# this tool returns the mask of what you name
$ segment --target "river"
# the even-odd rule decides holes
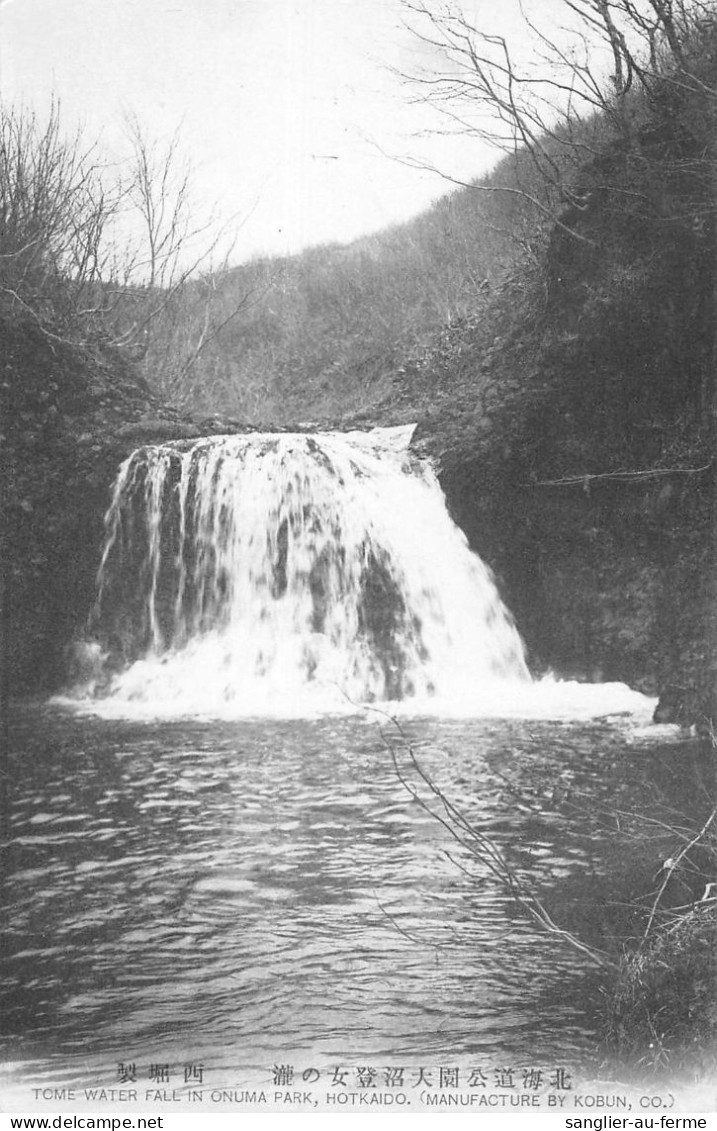
[[[639,726],[631,715],[591,721],[402,719],[399,724],[376,712],[308,720],[105,719],[52,704],[19,707],[13,716],[11,827],[4,849],[5,925],[3,996],[4,1057],[13,1087],[109,1085],[123,1064],[202,1067],[203,1082],[215,1087],[267,1080],[276,1064],[327,1073],[342,1065],[479,1066],[486,1072],[527,1065],[592,1071],[599,1060],[599,970],[579,948],[536,923],[486,864],[485,845],[495,848],[524,891],[537,896],[556,924],[599,951],[640,921],[662,863],[675,846],[667,827],[709,806],[697,745]],[[445,797],[485,839],[479,846],[446,818]]]
[[[689,828],[710,801],[693,747],[648,726],[652,704],[622,685],[589,686],[532,678],[523,642],[491,574],[449,515],[434,469],[408,451],[411,428],[358,434],[228,436],[138,449],[121,466],[111,497],[95,598],[63,701],[17,706],[12,724],[9,835],[3,846],[6,914],[2,1006],[8,1085],[21,1098],[72,1100],[68,1090],[153,1083],[174,1102],[174,1086],[240,1090],[281,1080],[346,1088],[336,1073],[399,1071],[413,1074],[407,1087],[433,1088],[442,1071],[468,1073],[460,1083],[508,1096],[516,1072],[560,1090],[574,1074],[600,1070],[600,963],[642,928],[680,824]]]

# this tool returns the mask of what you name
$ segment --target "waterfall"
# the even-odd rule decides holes
[[[106,520],[106,536],[90,630],[106,662],[100,694],[125,701],[138,700],[188,711],[234,711],[239,714],[335,708],[348,704],[410,701],[418,710],[432,703],[488,701],[497,684],[530,682],[521,639],[498,594],[492,576],[451,519],[433,468],[409,454],[404,430],[387,429],[361,434],[260,434],[221,436],[138,449],[120,468]]]

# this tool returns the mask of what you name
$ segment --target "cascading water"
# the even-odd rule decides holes
[[[431,703],[488,703],[497,684],[530,684],[522,642],[490,574],[451,519],[432,468],[409,455],[405,428],[364,434],[260,434],[211,437],[187,446],[169,444],[137,450],[121,467],[106,520],[106,539],[90,630],[108,659],[101,693],[123,701],[138,700],[174,710],[252,713],[340,708],[350,703],[410,701],[419,710]]]

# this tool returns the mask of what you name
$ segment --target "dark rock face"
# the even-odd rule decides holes
[[[16,694],[50,690],[60,686],[66,673],[65,650],[82,628],[92,602],[110,488],[120,462],[143,440],[197,435],[198,427],[155,401],[146,385],[116,352],[99,347],[84,350],[47,335],[33,321],[0,321],[0,474],[2,481],[1,524],[3,649],[4,681],[10,693]]]
[[[515,488],[510,499],[480,493],[481,463],[469,457],[446,473],[442,480],[454,515],[471,542],[496,572],[503,597],[511,608],[527,644],[534,671],[552,669],[566,678],[622,681],[654,695],[676,684],[682,685],[678,705],[673,694],[670,721],[690,722],[699,717],[704,693],[707,642],[705,636],[709,555],[709,507],[704,486],[694,481],[676,491],[669,512],[663,511],[660,486],[597,484],[588,493],[577,484]]]
[[[15,695],[50,692],[64,685],[72,664],[73,643],[82,637],[93,602],[104,536],[104,519],[118,467],[131,452],[145,444],[190,441],[202,436],[257,430],[241,421],[219,415],[198,419],[182,414],[158,400],[130,363],[119,352],[96,343],[83,349],[44,331],[32,320],[0,320],[0,543],[3,688]]]
[[[684,702],[686,687],[667,686],[662,691],[653,715],[653,722],[660,724],[680,723],[684,721]]]
[[[474,548],[489,562],[527,643],[534,668],[587,679],[623,680],[652,694],[680,686],[680,705],[669,709],[682,722],[701,722],[713,711],[715,690],[709,686],[715,619],[710,613],[715,585],[711,527],[714,502],[713,455],[715,231],[688,222],[693,199],[677,184],[663,214],[641,214],[638,197],[627,211],[620,196],[620,177],[629,190],[630,167],[619,160],[610,171],[614,186],[595,193],[587,212],[571,219],[591,242],[588,250],[562,230],[555,230],[540,268],[495,290],[477,323],[458,327],[417,375],[430,403],[414,439],[416,449],[437,458],[452,512]]]

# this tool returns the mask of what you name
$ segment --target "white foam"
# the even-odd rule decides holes
[[[170,444],[139,450],[120,469],[110,510],[93,620],[93,657],[105,662],[104,682],[94,669],[85,689],[73,692],[77,708],[108,716],[310,717],[327,713],[354,713],[368,702],[396,714],[479,717],[584,718],[626,712],[646,718],[651,702],[620,684],[591,685],[530,677],[520,636],[498,593],[492,575],[451,519],[432,467],[409,456],[412,427],[371,433],[226,436],[201,440],[189,450]],[[136,658],[124,664],[112,652],[112,639],[127,638]]]

